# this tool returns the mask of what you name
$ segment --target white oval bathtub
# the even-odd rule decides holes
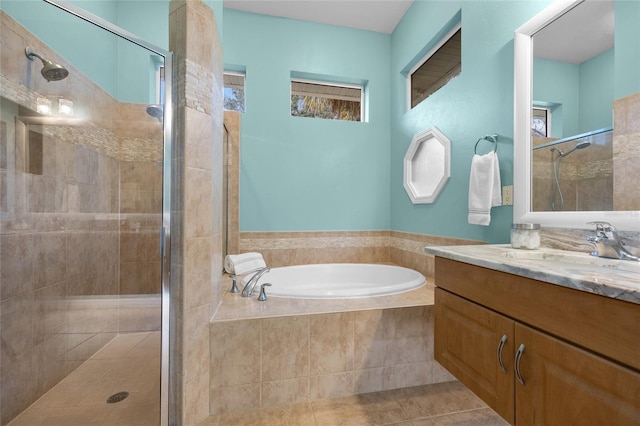
[[[259,279],[254,291],[257,295],[261,283],[272,283],[266,290],[269,297],[307,298],[335,299],[340,298],[356,298],[396,294],[418,288],[425,284],[425,277],[417,271],[399,266],[376,264],[357,264],[344,263],[340,264],[317,264],[299,265],[273,268]]]

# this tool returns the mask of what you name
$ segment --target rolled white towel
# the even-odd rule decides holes
[[[266,264],[261,254],[254,252],[247,253],[236,255],[228,255],[225,257],[224,266],[226,272],[230,274],[239,275],[245,274],[260,268],[266,267]]]

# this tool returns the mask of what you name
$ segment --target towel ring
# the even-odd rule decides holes
[[[494,135],[486,135],[482,137],[476,142],[474,150],[475,154],[478,154],[477,148],[480,141],[484,140],[488,141],[494,144],[494,146],[493,153],[497,152],[497,139],[498,135],[496,134]]]

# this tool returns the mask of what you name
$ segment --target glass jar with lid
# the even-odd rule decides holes
[[[532,250],[540,248],[540,224],[512,224],[511,231],[511,247],[517,249],[527,249]]]

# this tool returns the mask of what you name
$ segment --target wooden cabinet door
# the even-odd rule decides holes
[[[547,426],[560,425],[640,425],[640,373],[616,364],[521,324],[515,323],[516,347],[523,343],[525,347],[518,365],[525,385],[516,382],[516,424],[525,425],[543,425]]]
[[[435,299],[434,354],[436,360],[507,421],[514,424],[514,376],[513,371],[514,343],[513,339],[514,322],[510,319],[439,288],[435,288]],[[504,368],[504,372],[498,358],[500,345],[501,359]],[[505,340],[501,346],[503,335]]]

